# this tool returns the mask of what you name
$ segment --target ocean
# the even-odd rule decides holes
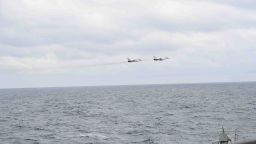
[[[0,89],[0,144],[203,144],[201,143],[210,144],[218,140],[218,136],[221,131],[222,125],[232,140],[236,129],[239,141],[256,139],[256,83],[228,83],[194,84],[160,85],[118,86],[86,87],[41,88],[11,89]]]

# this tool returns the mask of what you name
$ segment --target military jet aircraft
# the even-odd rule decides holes
[[[139,59],[133,59],[127,58],[128,60],[128,62],[139,62],[143,60]]]
[[[154,61],[162,61],[170,58],[167,57],[163,58],[157,58],[155,55],[153,58]]]

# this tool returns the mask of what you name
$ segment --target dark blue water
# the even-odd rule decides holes
[[[223,125],[232,140],[234,136],[234,130],[238,129],[239,140],[248,140],[256,138],[256,83],[224,83],[220,84],[202,84],[180,85],[164,85],[130,86],[96,87],[51,88],[15,89],[0,89],[0,143],[5,144],[90,144],[185,144],[211,143],[218,140],[218,135]]]

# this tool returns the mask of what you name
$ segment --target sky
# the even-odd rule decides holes
[[[250,0],[132,0],[0,0],[0,88],[46,87],[77,86],[112,85],[149,84],[180,83],[225,82],[256,81],[256,0]],[[164,57],[170,57],[168,61],[157,62],[152,61],[153,56]],[[140,58],[144,61],[137,63],[126,63],[128,57],[133,58]]]

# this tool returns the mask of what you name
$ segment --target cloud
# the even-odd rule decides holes
[[[241,8],[247,10],[255,10],[256,6],[256,4],[255,6],[256,2],[253,0],[245,0],[241,1],[239,0],[224,0],[226,1],[218,0],[211,0],[209,1],[214,2],[224,4],[238,8]]]
[[[1,42],[13,45],[26,45],[51,44],[60,43],[60,44],[84,42],[102,44],[111,44],[115,42],[139,39],[152,31],[189,32],[214,31],[224,29],[229,29],[243,27],[251,27],[255,25],[255,15],[250,12],[225,5],[206,1],[179,1],[175,0],[171,1],[164,0],[160,1],[142,1],[138,2],[134,0],[122,2],[112,0],[104,2],[98,1],[74,1],[66,0],[60,1],[56,0],[50,1],[44,1],[40,0],[36,1],[26,0],[20,1],[2,1],[2,17],[3,24],[1,24]]]
[[[158,1],[150,0],[131,0],[127,1],[109,0],[105,1],[95,0],[10,0],[1,0],[0,11],[0,71],[32,73],[45,72],[49,74],[57,72],[69,72],[75,70],[83,70],[88,66],[104,64],[109,65],[113,64],[111,73],[118,73],[118,66],[124,62],[127,57],[141,57],[147,60],[152,58],[153,55],[166,56],[172,57],[173,63],[167,63],[160,65],[160,69],[175,71],[179,73],[184,70],[189,71],[193,71],[222,70],[224,78],[228,70],[241,75],[246,71],[248,73],[256,71],[252,66],[256,64],[254,59],[256,53],[254,48],[256,35],[256,12],[254,9],[254,1],[248,0],[243,1],[233,0],[222,1],[204,0],[162,0]],[[145,62],[144,66],[128,68],[122,66],[124,71],[132,73],[146,69],[153,66],[158,67],[153,63]],[[94,70],[86,73],[99,73],[105,69],[99,67]],[[162,73],[164,72],[150,69],[152,71]]]

